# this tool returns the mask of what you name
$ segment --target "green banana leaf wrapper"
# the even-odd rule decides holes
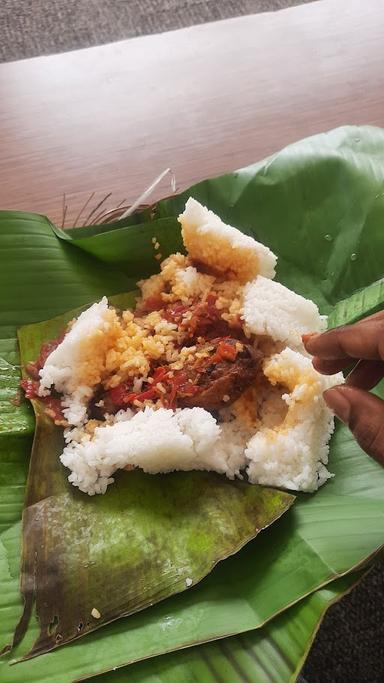
[[[36,326],[31,324],[94,301],[102,296],[132,290],[135,279],[156,272],[152,238],[157,237],[163,257],[180,248],[180,233],[176,217],[188,196],[193,195],[226,220],[269,246],[279,257],[277,280],[317,302],[322,313],[329,313],[331,325],[351,321],[379,309],[383,302],[382,229],[384,214],[384,132],[378,129],[348,127],[305,140],[264,161],[232,174],[200,183],[181,195],[158,203],[153,209],[115,224],[61,231],[43,217],[4,211],[0,216],[0,253],[3,260],[0,281],[1,424],[0,428],[0,638],[3,645],[11,644],[15,625],[22,612],[18,583],[22,508],[28,456],[34,425],[28,404],[13,407],[19,372],[15,334],[17,326],[29,324],[21,333],[24,360],[33,359],[38,344],[64,319]],[[81,633],[88,631],[83,608],[89,610],[94,596],[96,609],[110,589],[107,578],[112,565],[122,581],[127,549],[133,545],[128,533],[120,545],[119,534],[128,520],[117,492],[110,510],[107,496],[97,504],[97,526],[109,528],[97,558],[64,547],[74,541],[47,529],[43,515],[63,515],[64,503],[79,515],[78,523],[70,514],[64,518],[70,531],[81,535],[94,517],[87,500],[69,489],[57,460],[61,445],[59,436],[40,416],[29,479],[24,531],[23,571],[24,618],[16,631],[16,648],[0,661],[1,681],[42,680],[55,674],[55,681],[73,680],[202,642],[257,629],[281,612],[313,593],[338,577],[367,562],[381,547],[384,529],[383,470],[363,454],[344,427],[339,425],[331,442],[330,468],[337,476],[313,496],[303,495],[282,519],[231,558],[218,565],[199,585],[137,614],[105,626],[96,633],[50,653],[10,667],[9,663],[32,651],[33,655],[73,638],[74,613]],[[120,597],[128,596],[125,608],[104,615],[107,622],[183,590],[186,576],[198,581],[215,563],[238,549],[291,502],[266,489],[227,482],[213,475],[215,496],[206,498],[222,514],[226,506],[218,504],[229,487],[244,516],[235,533],[223,521],[225,542],[220,548],[214,533],[206,545],[198,543],[180,562],[177,551],[172,557],[175,569],[164,593],[156,584],[153,567],[145,575],[153,595],[143,602],[140,572],[132,573],[134,586],[116,586]],[[56,571],[70,573],[91,561],[101,568],[101,557],[105,562],[105,573],[89,583],[89,566],[65,584],[66,598],[77,603],[66,623],[67,611],[59,617],[48,610],[54,592]],[[183,485],[188,492],[204,489],[204,474],[176,475],[149,479],[168,482],[173,494],[166,502],[166,516],[175,512],[183,499]],[[39,554],[41,578],[49,565],[51,581],[41,583],[40,599],[28,577],[33,577],[31,547]],[[148,478],[137,473],[135,484],[144,488],[149,501],[157,484],[145,483]],[[43,550],[52,548],[56,537],[58,556],[51,565]],[[126,473],[114,488],[128,494]],[[147,559],[156,555],[158,543],[148,547]],[[194,518],[188,530],[191,536],[200,527]],[[34,478],[38,463],[47,476]],[[56,640],[64,619],[65,638]],[[38,625],[33,609],[36,596],[39,620]],[[302,657],[309,637],[303,633]],[[168,488],[159,482],[159,495]]]
[[[93,678],[93,683],[192,683],[192,681],[201,681],[205,683],[285,683],[296,680],[308,652],[327,608],[352,588],[365,573],[360,572],[351,574],[333,582],[327,587],[316,591],[269,622],[264,627],[239,635],[183,650],[140,662]]]
[[[29,654],[33,656],[80,637],[115,619],[141,610],[200,581],[218,561],[234,553],[285,512],[294,501],[294,496],[278,490],[230,480],[210,472],[177,472],[166,475],[151,476],[141,471],[118,472],[115,484],[102,496],[89,497],[76,490],[67,480],[68,473],[58,460],[64,446],[63,429],[54,425],[35,401],[36,427],[28,479],[26,505],[24,510],[23,554],[21,587],[25,602],[24,613],[15,637],[15,645],[24,635],[34,604],[40,625],[40,635]],[[79,314],[78,310],[50,321],[22,328],[19,334],[22,365],[38,356],[42,343],[57,336],[69,320]],[[134,295],[111,297],[110,302],[126,306],[134,304]]]

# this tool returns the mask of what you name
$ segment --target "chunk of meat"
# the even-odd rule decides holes
[[[107,413],[114,414],[120,409],[135,406],[135,401],[143,402],[147,400],[160,401],[166,407],[174,409],[178,407],[202,407],[210,411],[214,411],[232,403],[254,382],[258,371],[262,354],[236,338],[222,337],[197,346],[194,361],[185,365],[182,370],[176,371],[167,366],[158,366],[152,375],[150,384],[146,384],[140,392],[132,392],[132,382],[124,382],[113,389],[96,394],[89,407],[89,413],[92,418],[101,419]]]
[[[169,322],[177,324],[180,332],[184,332],[186,338],[192,340],[200,336],[207,337],[207,333],[211,332],[212,328],[222,323],[228,327],[228,324],[222,321],[220,312],[216,307],[216,294],[210,293],[204,302],[196,301],[188,305],[178,301],[168,304],[163,312],[163,317]],[[217,336],[222,333],[218,332]]]
[[[177,393],[177,404],[182,407],[201,407],[210,411],[215,411],[234,402],[254,381],[258,372],[262,356],[261,352],[256,352],[250,345],[242,343],[235,339],[213,340],[208,346],[215,346],[213,351],[208,358],[202,360],[198,359],[189,367],[183,369],[195,387],[194,395],[183,395],[182,389]]]

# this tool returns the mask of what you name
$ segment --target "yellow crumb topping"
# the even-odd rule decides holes
[[[167,258],[162,262],[160,273],[138,283],[141,291],[143,301],[151,297],[159,297],[164,302],[164,306],[176,301],[180,301],[189,306],[195,301],[204,302],[209,293],[214,293],[217,297],[216,306],[220,313],[222,318],[230,324],[237,323],[243,307],[243,285],[235,280],[229,280],[199,272],[194,266],[190,258],[178,253]]]
[[[106,363],[106,359],[109,352],[118,344],[122,332],[119,317],[114,309],[109,309],[106,314],[103,329],[96,330],[83,339],[79,344],[81,349],[80,355],[81,361],[77,367],[76,378],[78,385],[85,385],[89,387],[94,387],[102,382],[108,370]]]
[[[166,356],[167,351],[174,349],[179,337],[177,326],[164,320],[158,311],[152,312],[141,318],[135,318],[131,312],[125,311],[122,317],[121,326],[121,333],[114,346],[106,353],[106,369],[109,375],[104,380],[105,389],[112,388],[124,381],[135,376],[147,377],[151,362],[160,360]]]
[[[139,315],[127,310],[120,314],[110,307],[103,328],[96,331],[83,340],[81,356],[82,361],[76,376],[77,382],[92,388],[101,383],[105,389],[111,389],[123,382],[139,377],[146,380],[154,362],[170,365],[173,370],[182,369],[185,363],[192,362],[196,355],[196,346],[186,346],[187,332],[178,324],[168,321],[163,314],[166,307],[178,302],[184,305],[183,320],[186,324],[191,320],[196,306],[203,305],[207,302],[209,296],[213,294],[213,304],[217,309],[218,317],[231,324],[238,325],[242,306],[243,286],[235,281],[228,281],[199,272],[188,257],[181,254],[175,254],[162,261],[160,273],[138,283],[143,297],[138,301]],[[158,310],[145,313],[145,301],[154,298],[158,301]],[[199,357],[210,354],[208,349],[199,352]]]
[[[221,235],[218,231],[214,236],[210,235],[208,239],[204,240],[200,234],[186,222],[182,220],[182,233],[184,243],[191,257],[204,263],[209,264],[214,264],[215,270],[228,279],[235,279],[240,282],[244,283],[253,279],[260,270],[259,256],[256,250],[251,249],[247,246],[240,245],[235,248],[229,243],[226,235]]]

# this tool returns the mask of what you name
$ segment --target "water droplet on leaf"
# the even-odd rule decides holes
[[[351,262],[352,261],[356,261],[357,259],[357,255],[356,253],[352,253],[350,257]]]
[[[331,242],[333,240],[333,236],[330,234],[326,234],[324,237],[325,240]]]

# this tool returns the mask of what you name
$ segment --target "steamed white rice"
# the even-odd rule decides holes
[[[63,395],[64,416],[70,425],[65,433],[66,444],[60,461],[70,470],[69,481],[88,495],[104,493],[117,469],[138,467],[151,474],[176,470],[212,470],[232,478],[247,475],[250,482],[304,491],[314,491],[331,476],[327,469],[329,439],[333,429],[333,418],[322,397],[323,390],[342,381],[342,376],[324,377],[314,370],[301,342],[301,334],[322,331],[326,323],[315,304],[274,281],[276,257],[268,248],[223,222],[194,199],[189,199],[181,219],[183,237],[190,259],[178,254],[163,262],[161,273],[140,284],[145,297],[167,292],[185,302],[191,297],[203,298],[207,288],[216,287],[217,305],[224,319],[230,322],[241,316],[246,333],[254,335],[259,348],[267,349],[263,367],[265,382],[269,383],[270,393],[259,387],[216,417],[203,408],[187,408],[175,410],[145,406],[137,412],[122,410],[101,424],[88,422],[87,404],[104,372],[115,372],[112,386],[117,386],[130,373],[136,372],[135,391],[141,391],[146,369],[146,354],[159,359],[166,346],[167,362],[174,360],[173,346],[177,336],[177,327],[151,314],[156,336],[151,337],[126,314],[124,335],[105,297],[79,316],[59,346],[50,354],[41,372],[41,395],[46,395],[53,387]],[[226,280],[215,284],[215,276],[198,272],[197,262],[204,263]],[[135,345],[135,354],[130,346],[130,339]]]
[[[274,278],[277,258],[269,248],[231,226],[227,225],[216,215],[194,199],[189,197],[184,211],[178,218],[182,226],[182,233],[184,244],[191,258],[210,266],[216,271],[221,272],[242,282],[247,282],[259,274],[269,278]]]
[[[109,309],[107,297],[103,297],[101,301],[92,305],[79,316],[56,349],[51,352],[40,372],[40,396],[47,396],[52,386],[63,395],[62,405],[64,406],[63,414],[68,423],[74,425],[79,425],[85,423],[87,416],[87,404],[93,394],[93,387],[97,385],[100,380],[99,373],[86,372],[89,366],[95,367],[95,356],[105,345],[105,341],[115,322],[114,312]],[[83,375],[86,380],[86,384],[82,380]]]
[[[276,428],[261,427],[249,441],[245,450],[249,482],[305,491],[314,491],[331,476],[326,467],[328,460],[328,441],[334,429],[333,415],[326,405],[322,397],[322,392],[334,384],[342,382],[342,374],[326,378],[314,370],[310,359],[291,349],[287,348],[265,363],[264,372],[273,384],[280,383],[286,391],[282,397],[288,407],[284,420]]]
[[[302,349],[301,335],[310,332],[322,332],[326,326],[326,317],[320,316],[317,306],[311,301],[297,294],[281,284],[259,275],[255,280],[246,284],[244,291],[243,319],[249,332],[258,335],[267,335],[276,341],[280,341],[294,348]]]

